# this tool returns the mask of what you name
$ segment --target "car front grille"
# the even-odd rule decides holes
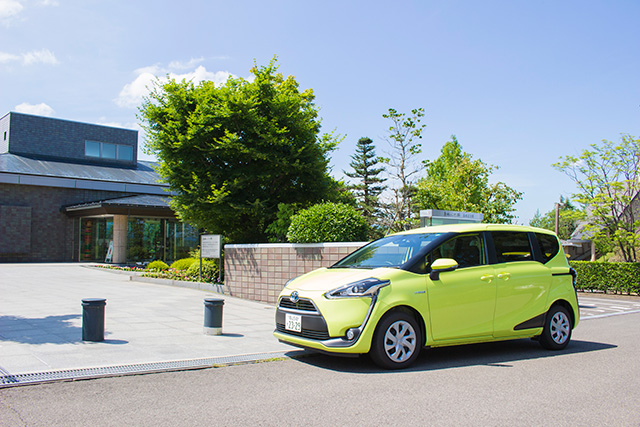
[[[285,325],[283,324],[277,323],[276,326],[277,331],[285,334],[302,337],[304,338],[318,340],[325,340],[329,339],[328,331],[324,330],[325,331],[317,330],[311,330],[303,328],[301,332],[290,331],[285,329]]]
[[[282,297],[279,302],[279,307],[285,309],[296,310],[308,312],[313,312],[318,313],[317,309],[311,300],[302,298],[295,303],[291,301],[288,297]]]

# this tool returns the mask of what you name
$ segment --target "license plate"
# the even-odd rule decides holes
[[[296,332],[301,332],[302,328],[302,317],[301,315],[297,315],[286,313],[285,314],[285,329],[288,330]]]

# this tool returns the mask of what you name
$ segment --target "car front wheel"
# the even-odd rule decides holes
[[[372,345],[370,353],[372,360],[379,366],[388,369],[400,369],[405,368],[414,363],[418,356],[422,347],[418,324],[414,318],[410,314],[400,311],[396,311],[384,317],[378,325],[374,334]]]
[[[558,305],[554,305],[547,314],[544,329],[542,334],[540,337],[540,342],[543,347],[552,350],[560,350],[565,348],[568,344],[570,340],[572,331],[571,317],[568,311],[565,307]]]

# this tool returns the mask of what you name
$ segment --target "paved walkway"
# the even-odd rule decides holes
[[[278,342],[273,336],[275,307],[266,304],[213,294],[205,291],[134,281],[127,275],[76,264],[0,264],[0,375],[5,376],[28,373],[134,364],[180,361],[207,358],[202,364],[214,364],[216,358],[245,356],[250,360],[253,354],[259,353],[256,358],[276,357],[297,350],[293,347]],[[82,342],[82,310],[81,301],[85,298],[106,298],[105,317],[105,342]],[[204,298],[213,296],[224,297],[223,336],[204,335]]]

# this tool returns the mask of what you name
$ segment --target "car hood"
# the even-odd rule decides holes
[[[383,280],[392,272],[398,270],[388,268],[366,269],[344,268],[321,268],[301,276],[291,281],[286,288],[290,290],[309,291],[328,291],[350,283],[369,278],[377,278]]]

